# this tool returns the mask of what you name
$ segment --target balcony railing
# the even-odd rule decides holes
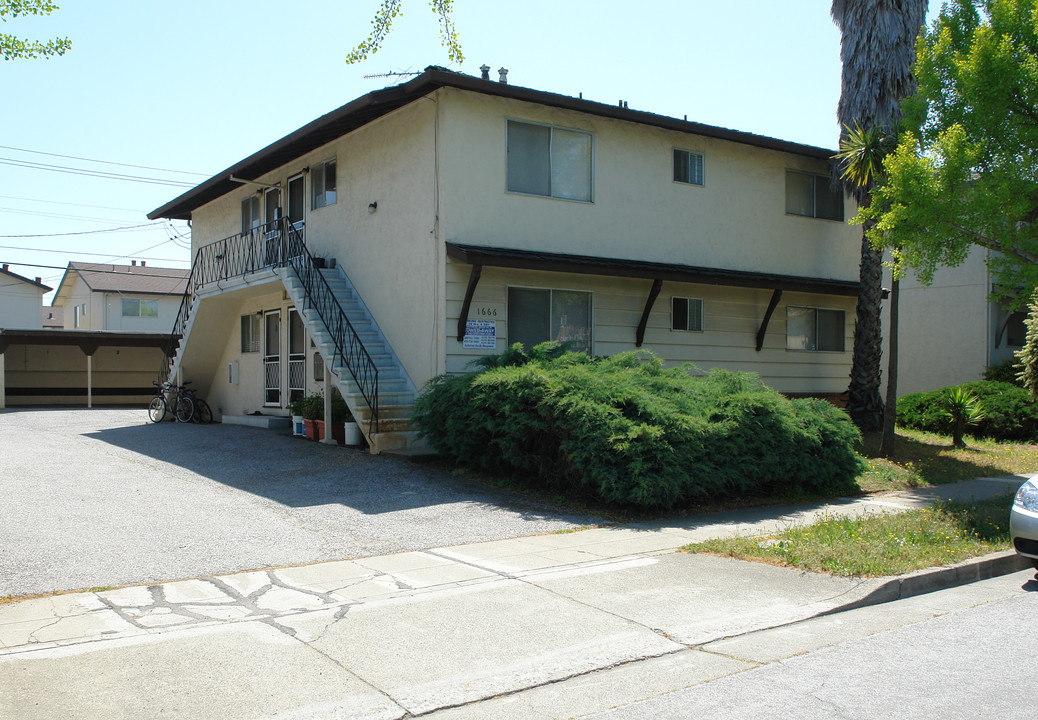
[[[304,229],[301,223],[293,224],[285,217],[275,221],[203,246],[197,251],[171,336],[169,346],[171,355],[165,357],[159,373],[160,383],[168,379],[172,360],[184,335],[195,299],[199,291],[212,283],[242,276],[266,269],[289,267],[295,272],[303,287],[306,303],[315,309],[331,336],[335,347],[335,355],[342,359],[371,411],[369,433],[378,431],[378,369],[333,293],[306,246]],[[325,359],[334,365],[335,356]]]

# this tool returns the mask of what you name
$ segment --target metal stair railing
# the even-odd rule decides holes
[[[200,247],[196,253],[163,361],[159,371],[159,383],[167,381],[181,340],[184,335],[194,299],[198,290],[206,284],[239,276],[267,268],[283,266],[284,230],[284,219],[280,218],[272,222]]]
[[[272,222],[200,247],[196,254],[159,374],[160,384],[168,380],[179,345],[184,335],[197,292],[207,284],[277,267],[291,267],[302,284],[306,300],[313,306],[332,337],[336,355],[342,359],[371,411],[368,430],[377,434],[379,427],[378,384],[378,368],[367,351],[306,246],[303,226],[294,224],[282,216]]]
[[[306,300],[316,311],[332,338],[336,355],[342,359],[371,411],[367,434],[379,433],[379,371],[352,324],[336,298],[331,288],[305,245],[302,234],[290,223],[286,223],[285,230],[287,241],[285,249],[286,264],[294,270],[303,288]],[[334,357],[329,364],[334,365]]]

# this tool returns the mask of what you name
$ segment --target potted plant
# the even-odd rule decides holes
[[[292,436],[305,436],[305,426],[304,424],[306,407],[309,401],[308,397],[304,396],[293,401],[289,407],[292,424]]]
[[[323,417],[323,395],[313,393],[293,401],[291,408],[292,414],[301,416],[307,438],[311,440],[321,440],[317,423],[319,418]]]

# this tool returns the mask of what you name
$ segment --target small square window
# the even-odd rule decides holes
[[[672,297],[672,330],[703,332],[703,303],[701,299],[690,298]]]
[[[259,315],[253,314],[241,315],[241,353],[255,353],[260,351],[261,331],[261,319]]]
[[[704,158],[702,154],[679,149],[673,149],[673,181],[681,183],[702,186],[704,182]]]
[[[331,160],[315,166],[311,168],[312,210],[336,204],[336,189],[337,185],[336,170],[336,160]]]

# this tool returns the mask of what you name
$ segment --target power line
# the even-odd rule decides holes
[[[114,228],[64,233],[40,234],[1,235],[0,238],[37,238],[52,237],[73,236],[124,231],[138,229],[148,227],[155,227],[162,223],[147,223],[143,224]]]
[[[0,249],[7,250],[29,251],[33,252],[50,253],[73,255],[87,255],[99,257],[121,258],[129,256],[110,253],[100,253],[78,250],[67,250],[45,249],[11,246],[0,245]],[[136,253],[132,253],[132,258],[153,261],[186,262],[181,260],[164,258],[150,257],[141,257]]]
[[[122,174],[103,171],[97,171],[19,160],[11,158],[0,158],[0,164],[10,165],[23,168],[43,170],[67,174],[83,175],[90,177],[170,186],[175,187],[194,187],[193,183],[188,182]]]
[[[68,202],[11,196],[0,195],[0,198],[31,202],[53,204],[100,209],[123,211],[144,214],[148,211],[145,210],[135,209],[78,203],[72,203]]]
[[[17,208],[0,207],[0,212],[50,218],[79,220],[91,222],[106,223],[116,223],[128,221],[126,219],[100,218],[42,211],[15,209]]]
[[[0,145],[0,149],[4,149],[61,158],[78,160],[103,164],[173,173],[209,177],[204,173],[176,170],[147,166],[123,163],[59,154]]]

